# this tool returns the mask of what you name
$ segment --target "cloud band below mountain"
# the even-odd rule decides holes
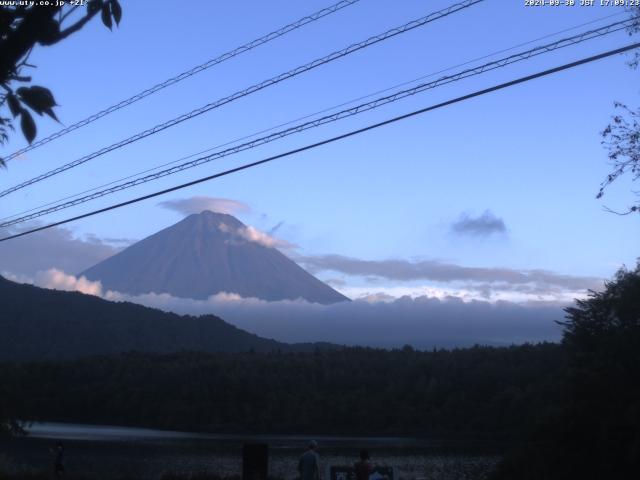
[[[339,344],[396,347],[409,344],[419,348],[446,348],[470,346],[476,344],[500,345],[559,340],[561,332],[555,321],[563,318],[562,306],[540,303],[518,304],[508,302],[464,301],[451,297],[440,299],[426,296],[415,298],[404,297],[390,301],[386,298],[362,300],[328,305],[313,304],[303,301],[288,301],[268,302],[256,299],[244,298],[232,293],[220,293],[205,300],[194,300],[174,297],[170,295],[153,293],[135,296],[110,291],[104,292],[99,282],[92,282],[56,271],[41,272],[33,282],[43,287],[79,291],[100,296],[110,301],[128,301],[182,314],[201,314],[212,313],[241,328],[261,336],[287,342],[308,342],[325,341]]]

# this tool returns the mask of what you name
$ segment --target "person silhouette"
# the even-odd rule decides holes
[[[53,468],[54,478],[62,478],[65,472],[64,461],[64,447],[62,442],[58,442],[55,449],[51,452],[54,454],[54,463]]]
[[[373,467],[370,461],[370,456],[368,450],[362,449],[360,452],[360,460],[354,464],[354,467],[356,480],[369,480],[369,477],[373,471]]]
[[[299,471],[301,480],[320,480],[320,475],[319,456],[316,451],[318,444],[313,440],[309,442],[307,451],[301,456],[298,465],[298,471]]]

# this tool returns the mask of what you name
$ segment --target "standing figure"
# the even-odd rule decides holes
[[[298,465],[298,471],[299,471],[301,480],[320,480],[320,475],[319,456],[316,451],[318,446],[316,442],[312,440],[309,443],[307,451],[301,456]]]
[[[373,471],[373,467],[370,461],[370,456],[368,450],[362,449],[360,452],[360,460],[354,464],[356,480],[369,480],[369,477]]]
[[[58,442],[55,449],[52,451],[54,458],[53,470],[54,478],[62,478],[65,472],[64,461],[64,448],[62,442]]]

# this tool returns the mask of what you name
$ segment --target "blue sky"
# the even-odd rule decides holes
[[[298,246],[294,255],[332,255],[369,260],[437,261],[469,267],[546,270],[574,276],[609,278],[621,264],[635,264],[639,223],[636,217],[619,217],[603,211],[603,204],[620,210],[634,200],[627,178],[610,188],[602,202],[594,198],[608,167],[599,134],[611,116],[615,99],[638,105],[638,74],[625,66],[625,56],[618,56],[433,112],[265,166],[70,225],[75,236],[140,239],[181,219],[180,213],[157,206],[158,202],[200,196],[234,199],[252,208],[237,215],[245,222],[266,231],[283,222],[276,235]],[[0,215],[6,216],[299,117],[555,32],[621,12],[620,7],[525,7],[523,1],[491,0],[235,102],[4,199],[0,203]],[[214,2],[204,0],[184,2],[139,0],[123,3],[124,14],[120,28],[110,32],[97,20],[62,44],[33,52],[34,83],[49,86],[59,102],[58,114],[63,123],[71,123],[180,72],[327,5],[326,1]],[[2,187],[12,185],[209,102],[365,38],[449,5],[452,1],[364,1],[194,77],[13,161],[0,176]],[[620,33],[422,94],[402,102],[103,199],[49,218],[56,219],[106,205],[296,147],[504,81],[629,43],[628,35]],[[399,292],[428,286],[428,281],[387,279],[375,282],[343,272],[317,272],[321,278],[342,280],[354,292]],[[473,220],[487,212],[505,227],[488,235],[456,233],[453,225],[465,218]],[[43,120],[38,124],[39,138],[59,129],[53,121]],[[9,153],[23,144],[17,135],[2,152]],[[620,15],[585,28],[609,23]]]

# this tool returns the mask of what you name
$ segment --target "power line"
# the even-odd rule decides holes
[[[490,53],[438,71],[423,75],[419,77],[364,95],[292,120],[231,140],[153,167],[117,179],[68,196],[63,197],[17,213],[0,218],[0,222],[32,212],[88,193],[93,192],[130,179],[206,153],[277,129],[351,104],[422,80],[492,57],[499,54],[511,51],[523,46],[529,45],[538,41],[547,39],[561,34],[617,16],[623,15],[627,12],[622,11],[611,14],[558,31]]]
[[[234,147],[149,175],[64,203],[9,221],[0,223],[0,227],[7,227],[51,213],[75,206],[88,201],[98,198],[191,168],[277,140],[286,136],[348,117],[391,103],[423,91],[434,88],[514,63],[528,59],[535,56],[624,29],[628,24],[627,20],[589,31],[523,52],[445,77],[440,78],[434,82],[423,84],[342,111],[316,119]]]
[[[234,146],[158,172],[141,177],[62,203],[10,220],[0,223],[0,228],[11,226],[71,207],[161,178],[222,158],[242,152],[303,131],[356,115],[434,88],[474,76],[562,48],[573,45],[625,29],[629,24],[629,20],[614,23],[597,29],[591,30],[497,60],[425,83],[328,115]]]
[[[71,162],[0,192],[0,197],[4,196],[85,163],[93,159],[159,132],[241,98],[328,63],[375,44],[404,33],[455,13],[486,0],[465,0],[461,2],[389,30],[381,34],[371,37],[364,41],[353,44],[345,48],[254,85],[163,123],[158,125]]]
[[[626,46],[536,73],[478,91],[427,107],[355,130],[295,149],[257,161],[246,164],[169,188],[96,210],[63,220],[5,237],[0,238],[0,243],[9,240],[99,214],[182,189],[251,168],[344,139],[434,110],[458,103],[499,90],[586,64],[640,47],[640,42]]]
[[[18,156],[48,143],[114,112],[139,101],[146,97],[219,64],[278,38],[299,28],[354,4],[361,0],[341,0],[340,2],[313,13],[270,33],[225,53],[155,85],[73,124],[23,148],[16,151],[4,158],[5,163]]]

